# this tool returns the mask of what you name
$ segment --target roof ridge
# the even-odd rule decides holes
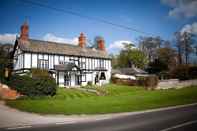
[[[74,45],[70,43],[57,42],[53,41],[42,40],[34,39],[30,39],[28,40],[33,41],[46,42],[52,44],[59,44],[72,46],[77,47],[77,45]]]

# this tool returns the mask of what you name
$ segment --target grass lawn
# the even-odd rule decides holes
[[[7,101],[7,105],[21,110],[43,114],[67,114],[65,115],[72,114],[101,114],[105,113],[124,112],[128,112],[149,109],[177,105],[197,102],[197,87],[191,87],[175,90],[176,89],[167,90],[163,90],[147,91],[140,87],[132,87],[120,85],[109,84],[102,88],[107,92],[107,96],[98,96],[95,94],[77,90],[75,89],[69,89],[59,88],[56,96],[52,97],[32,98],[28,98],[11,101]]]

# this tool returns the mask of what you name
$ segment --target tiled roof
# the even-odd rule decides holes
[[[112,70],[112,74],[122,74],[129,75],[142,74],[146,74],[148,73],[143,70],[138,68],[133,67],[131,68],[126,68],[114,69]]]
[[[24,41],[17,39],[18,44],[21,50],[23,51],[39,53],[44,53],[53,54],[64,55],[81,56],[87,57],[102,58],[110,59],[110,58],[106,51],[99,50],[86,47],[87,48],[82,48],[76,45],[73,45],[64,43],[60,43],[45,41],[30,39],[28,41]]]

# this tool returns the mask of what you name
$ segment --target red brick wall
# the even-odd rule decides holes
[[[10,88],[2,88],[2,86],[0,86],[0,97],[3,99],[8,99],[13,100],[20,96],[19,92],[18,94],[17,91],[9,89]]]

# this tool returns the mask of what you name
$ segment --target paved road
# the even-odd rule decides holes
[[[61,123],[57,124],[41,126],[26,127],[1,129],[0,130],[5,131],[5,130],[26,131],[197,131],[197,105],[192,105],[194,106],[183,107],[175,109],[170,109],[168,110],[151,112],[139,114],[124,116],[119,117],[111,119],[100,120],[89,122],[84,122],[68,124]]]

